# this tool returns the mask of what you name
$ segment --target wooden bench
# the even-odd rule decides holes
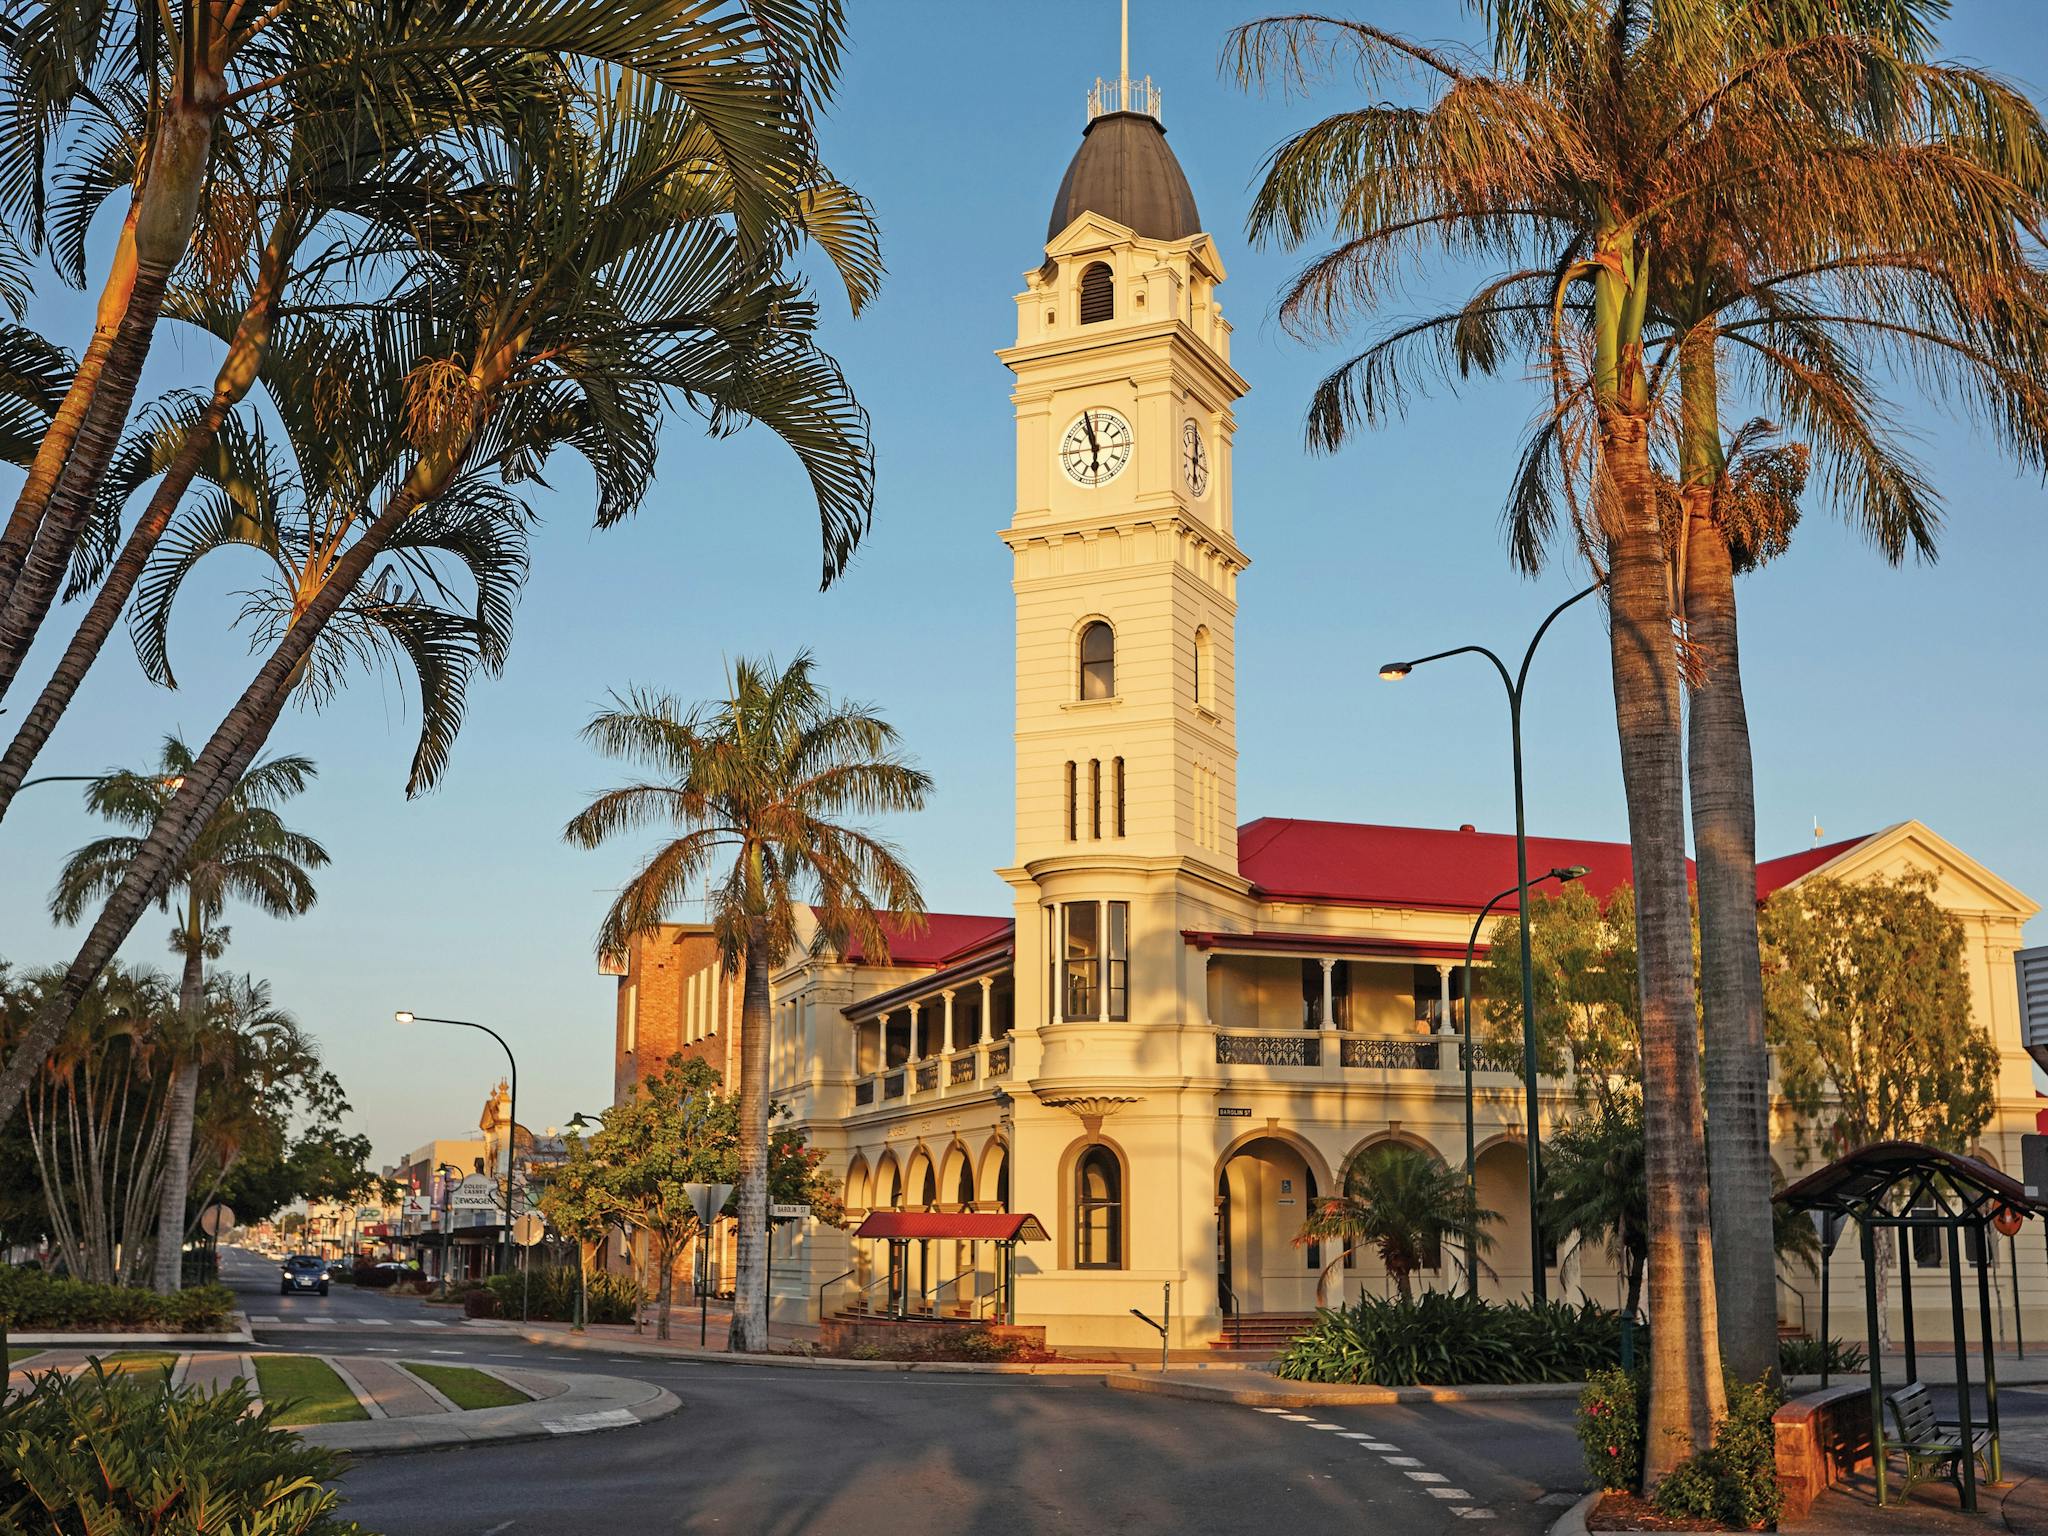
[[[1925,1385],[1917,1382],[1885,1394],[1897,1433],[1885,1450],[1905,1458],[1905,1479],[1899,1496],[1905,1497],[1917,1483],[1944,1476],[1961,1492],[1963,1459],[1966,1452],[1960,1424],[1937,1421],[1934,1405]],[[1986,1476],[1981,1480],[1988,1482],[1991,1435],[1987,1429],[1973,1428],[1967,1453],[1984,1465]]]

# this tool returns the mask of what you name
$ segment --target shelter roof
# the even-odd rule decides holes
[[[1974,1221],[1988,1218],[2005,1206],[2023,1214],[2048,1214],[2048,1203],[2030,1196],[2022,1184],[1980,1160],[1915,1142],[1883,1141],[1860,1147],[1786,1187],[1776,1198],[1791,1210],[1833,1212],[1861,1220],[1884,1202],[1888,1211],[1908,1210],[1918,1205],[1929,1205],[1940,1220]]]
[[[1027,1213],[906,1211],[872,1211],[853,1234],[855,1238],[888,1239],[933,1239],[1023,1241],[1046,1240],[1049,1235],[1037,1216]]]

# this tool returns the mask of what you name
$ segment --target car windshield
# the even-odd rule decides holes
[[[319,1267],[322,1261],[316,1257],[308,1255],[294,1255],[286,1260],[286,1266],[293,1268],[312,1268]]]

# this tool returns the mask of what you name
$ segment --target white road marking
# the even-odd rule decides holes
[[[1383,1456],[1382,1458],[1389,1466],[1404,1467],[1419,1467],[1423,1465],[1420,1459],[1406,1456]]]
[[[1369,1440],[1373,1437],[1369,1432],[1347,1431],[1341,1431],[1341,1437],[1356,1440]]]
[[[1371,1451],[1380,1452],[1398,1452],[1400,1448],[1392,1443],[1377,1441],[1373,1441],[1368,1439],[1361,1444],[1361,1448]]]
[[[461,1354],[463,1351],[450,1349],[434,1349],[426,1351],[428,1353],[441,1356],[451,1356]]]
[[[481,1536],[496,1536],[500,1533],[511,1528],[516,1522],[512,1520],[506,1520],[487,1529]]]
[[[1280,1416],[1285,1420],[1291,1422],[1307,1423],[1312,1422],[1312,1416],[1292,1413],[1284,1413]]]
[[[635,1415],[627,1409],[615,1409],[589,1412],[558,1420],[543,1421],[543,1427],[552,1434],[572,1434],[632,1425],[638,1422]]]
[[[1451,1512],[1459,1517],[1469,1519],[1490,1519],[1495,1518],[1494,1512],[1487,1508],[1475,1507],[1454,1508]]]
[[[1426,1471],[1408,1470],[1405,1474],[1409,1479],[1425,1484],[1448,1483],[1447,1475]]]
[[[1320,1431],[1341,1431],[1342,1426],[1335,1424],[1317,1422],[1307,1425],[1312,1429]]]
[[[1438,1499],[1469,1501],[1473,1496],[1466,1490],[1442,1487],[1430,1486],[1424,1490]]]
[[[1278,1407],[1256,1407],[1255,1411],[1271,1415],[1279,1415],[1287,1413],[1288,1410]]]

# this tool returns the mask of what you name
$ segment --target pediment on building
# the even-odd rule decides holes
[[[1227,275],[1215,242],[1206,232],[1178,241],[1160,241],[1141,238],[1133,229],[1099,213],[1088,212],[1075,219],[1046,246],[1047,264],[1123,247],[1138,247],[1159,252],[1186,251],[1192,263],[1214,282],[1223,282]]]
[[[2026,921],[2041,911],[2040,904],[1918,820],[1907,820],[1867,837],[1801,877],[1852,880],[1876,877],[1893,878],[1917,870],[1933,874],[1937,880],[1936,901],[1949,910]]]

